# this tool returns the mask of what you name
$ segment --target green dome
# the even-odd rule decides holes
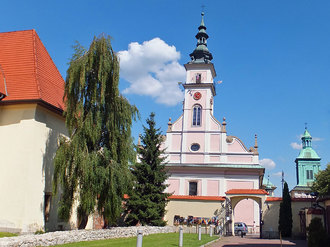
[[[300,152],[299,157],[298,155],[297,159],[320,159],[320,158],[316,152],[312,147],[307,147],[303,148]]]
[[[312,138],[312,137],[308,131],[306,128],[302,138]]]
[[[267,188],[271,188],[276,186],[269,180],[269,176],[268,178],[264,177],[263,180],[262,184],[264,184],[262,185],[266,187]]]
[[[197,41],[197,46],[194,51],[190,54],[191,60],[189,63],[203,64],[202,63],[206,64],[210,63],[210,62],[213,58],[212,54],[209,51],[207,47],[207,40],[209,37],[207,33],[206,32],[206,27],[204,24],[204,14],[202,11],[202,18],[200,26],[198,28],[198,32],[195,37],[196,37]]]
[[[203,44],[198,46],[197,46],[195,50],[198,51],[203,51],[208,52],[208,48],[204,45]]]

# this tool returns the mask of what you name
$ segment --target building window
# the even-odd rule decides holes
[[[189,195],[192,196],[197,196],[197,182],[189,182]]]
[[[306,170],[307,176],[306,175],[307,179],[313,179],[313,170]]]
[[[198,73],[196,75],[196,83],[201,83],[201,75],[202,74]]]
[[[199,150],[200,149],[200,145],[197,143],[193,143],[190,148],[191,150],[191,151],[195,152]]]
[[[195,126],[201,126],[201,111],[202,109],[200,105],[195,105],[193,108],[193,121],[192,125]]]

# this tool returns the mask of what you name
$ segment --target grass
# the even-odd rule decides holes
[[[61,245],[56,246],[76,247],[80,246],[97,247],[104,247],[108,246],[115,247],[136,247],[136,237],[129,238],[124,238],[103,240],[79,242]],[[179,233],[168,233],[164,234],[154,234],[146,236],[143,236],[143,247],[172,247],[179,246]],[[188,233],[183,235],[183,246],[198,247],[209,242],[218,238],[218,236],[214,236],[210,237],[210,236],[206,234],[202,234],[201,240],[199,242],[197,234],[190,234]]]
[[[0,238],[7,237],[11,237],[18,236],[18,234],[11,233],[7,232],[0,232]]]

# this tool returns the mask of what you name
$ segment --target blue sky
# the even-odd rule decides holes
[[[62,1],[33,0],[29,1],[1,0],[0,32],[35,29],[46,47],[63,77],[66,78],[67,63],[72,54],[72,46],[76,40],[87,48],[94,36],[104,33],[113,37],[112,43],[114,50],[121,54],[122,68],[120,86],[121,92],[140,109],[141,119],[133,124],[133,132],[135,139],[141,131],[146,118],[152,111],[156,113],[157,124],[166,133],[168,118],[177,119],[182,111],[182,93],[177,86],[178,81],[184,80],[182,66],[190,60],[189,56],[196,44],[195,34],[200,23],[201,6],[205,4],[205,24],[209,35],[208,46],[214,57],[213,62],[217,72],[216,81],[224,81],[215,87],[217,91],[214,114],[219,121],[226,116],[228,134],[237,136],[249,147],[254,144],[254,134],[258,134],[260,160],[265,159],[266,173],[278,188],[275,195],[280,195],[280,177],[276,175],[283,170],[290,190],[296,185],[295,160],[299,153],[300,136],[303,132],[306,122],[313,139],[313,147],[322,158],[322,170],[330,160],[330,31],[330,1],[290,0],[222,0],[216,1],[184,0],[96,1]]]

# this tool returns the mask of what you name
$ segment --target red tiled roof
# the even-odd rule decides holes
[[[321,209],[313,208],[309,208],[307,212],[307,214],[310,214],[323,215],[323,210]]]
[[[312,202],[317,200],[314,198],[293,198],[295,197],[291,198],[291,201],[294,202]],[[267,197],[266,202],[277,201],[282,201],[282,197]]]
[[[181,195],[172,195],[168,198],[171,200],[171,199],[176,200],[198,200],[215,201],[224,201],[225,199],[224,197],[220,196],[197,196]]]
[[[267,197],[266,200],[266,202],[277,201],[282,201],[282,197]]]
[[[264,195],[268,195],[268,192],[262,189],[231,189],[226,192],[227,195],[234,194],[247,194]]]
[[[47,51],[37,34],[35,30],[28,30],[24,31],[20,31],[0,33],[0,64],[3,73],[0,72],[0,92],[5,94],[3,76],[5,76],[8,95],[2,102],[12,103],[16,102],[35,101],[43,102],[60,110],[64,109],[63,97],[64,91],[64,81]]]

